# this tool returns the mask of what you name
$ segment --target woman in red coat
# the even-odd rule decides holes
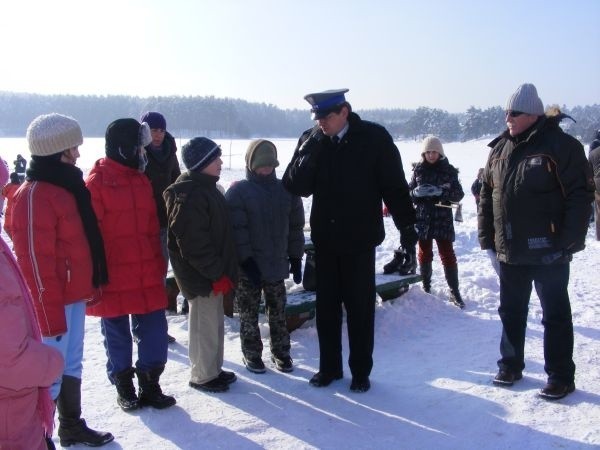
[[[106,157],[97,161],[85,182],[92,195],[92,202],[104,240],[110,278],[96,304],[88,307],[87,314],[101,317],[101,324],[107,356],[107,370],[109,379],[117,388],[117,403],[125,412],[146,405],[161,409],[175,404],[175,399],[162,393],[159,382],[167,360],[167,324],[165,314],[167,299],[164,287],[165,264],[159,240],[159,223],[151,185],[144,173],[146,159],[144,147],[150,143],[150,130],[146,124],[142,125],[135,119],[118,119],[109,125],[106,132]],[[132,363],[134,337],[137,344],[137,359],[134,370]],[[138,377],[139,397],[136,391],[133,382],[134,372]]]
[[[38,323],[45,343],[60,351],[65,361],[64,370],[51,387],[50,392],[57,405],[59,422],[58,435],[63,446],[80,443],[98,447],[115,439],[111,433],[90,429],[81,417],[81,381],[82,377],[86,302],[93,296],[94,290],[107,282],[106,263],[102,239],[91,203],[90,193],[85,186],[82,172],[75,165],[83,139],[81,129],[75,119],[59,114],[37,116],[27,129],[27,137],[31,158],[26,180],[13,198],[12,215],[12,238],[17,259],[33,297]]]

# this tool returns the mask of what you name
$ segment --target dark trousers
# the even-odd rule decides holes
[[[501,358],[497,363],[500,368],[516,372],[524,370],[524,346],[529,302],[533,284],[540,300],[543,313],[542,322],[544,329],[544,347],[545,369],[549,382],[570,383],[574,381],[575,365],[573,361],[573,348],[574,342],[571,309],[567,288],[568,288],[570,264],[542,265],[511,265],[500,262],[500,306],[498,310],[503,326],[500,348]]]
[[[319,250],[318,245],[315,250],[316,274],[317,285],[316,294],[316,321],[320,351],[320,363],[319,368],[321,372],[337,374],[343,372],[342,353],[342,305],[345,306],[349,345],[349,366],[353,377],[369,377],[373,363],[372,356],[374,344],[374,320],[376,295],[375,286],[375,249],[357,253],[341,255]]]

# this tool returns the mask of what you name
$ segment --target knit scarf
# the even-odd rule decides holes
[[[56,157],[39,157],[33,156],[26,173],[28,180],[47,182],[65,189],[74,196],[78,210],[89,246],[91,254],[93,269],[92,284],[96,288],[108,283],[108,274],[103,239],[98,224],[97,218],[91,203],[91,195],[84,182],[82,171],[74,165],[62,162]]]

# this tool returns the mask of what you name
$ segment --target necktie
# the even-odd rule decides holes
[[[337,135],[333,135],[331,139],[335,147],[336,146],[339,144],[339,140],[340,140],[338,136]]]

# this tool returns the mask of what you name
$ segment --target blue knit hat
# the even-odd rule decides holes
[[[140,122],[146,122],[151,129],[159,129],[166,130],[167,125],[164,117],[161,113],[157,112],[150,111],[142,115]]]
[[[217,158],[221,156],[221,147],[213,141],[205,137],[196,137],[192,139],[182,147],[182,159],[187,170],[200,172]]]
[[[544,114],[544,107],[542,101],[539,97],[535,85],[528,83],[526,83],[519,86],[509,99],[506,105],[506,111],[519,111],[527,114],[540,116]]]

